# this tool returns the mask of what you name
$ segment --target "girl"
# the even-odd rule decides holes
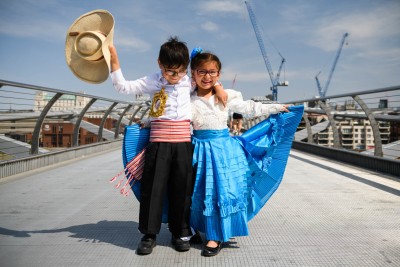
[[[248,227],[247,223],[259,210],[277,187],[280,181],[278,177],[274,184],[266,187],[262,185],[261,192],[255,183],[260,183],[259,179],[270,180],[266,179],[268,162],[271,158],[266,152],[272,150],[282,136],[285,119],[281,114],[267,120],[249,130],[249,134],[234,138],[230,137],[227,125],[229,109],[244,115],[257,116],[288,112],[288,106],[279,104],[263,104],[249,100],[244,102],[241,93],[227,88],[228,99],[226,107],[221,104],[215,104],[214,99],[215,95],[214,86],[219,78],[222,65],[217,56],[211,53],[203,53],[199,47],[192,51],[190,62],[192,78],[196,85],[196,89],[191,97],[194,153],[193,158],[195,181],[191,210],[191,227],[205,233],[206,242],[202,250],[202,256],[214,256],[219,253],[222,243],[227,241],[233,236],[248,236]],[[297,121],[293,124],[295,128],[288,132],[290,144],[302,114],[302,109],[296,117]],[[289,151],[287,151],[280,164],[284,170]],[[265,142],[266,146],[260,150],[257,141]],[[250,153],[252,146],[258,149]],[[282,168],[279,176],[284,176]]]

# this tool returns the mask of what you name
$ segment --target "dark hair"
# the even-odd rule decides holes
[[[189,53],[187,48],[186,43],[179,41],[178,37],[170,37],[167,42],[160,46],[159,58],[160,64],[168,68],[176,68],[181,66],[186,69],[189,64]]]
[[[190,64],[191,69],[194,70],[205,62],[214,61],[217,63],[218,70],[220,71],[222,68],[222,64],[218,57],[216,55],[209,52],[201,52],[194,56],[191,61]]]

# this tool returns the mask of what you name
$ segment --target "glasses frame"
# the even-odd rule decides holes
[[[200,76],[202,77],[207,75],[208,73],[210,76],[211,77],[218,77],[220,73],[220,71],[219,70],[211,70],[209,71],[201,69],[196,69],[196,73]],[[200,72],[204,72],[205,73],[200,73]],[[214,72],[215,71],[215,74]],[[212,73],[213,72],[213,75]]]
[[[187,76],[188,70],[186,69],[183,71],[175,71],[168,69],[164,66],[163,65],[164,73],[168,76],[175,77],[173,76],[184,77],[186,74]]]

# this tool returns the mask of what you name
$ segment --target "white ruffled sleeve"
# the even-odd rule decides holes
[[[261,102],[257,102],[250,100],[243,100],[241,92],[230,89],[225,89],[228,95],[227,107],[232,111],[241,114],[246,117],[255,117],[264,115],[268,116],[271,114],[276,114],[282,111],[283,105],[279,104],[262,104]]]

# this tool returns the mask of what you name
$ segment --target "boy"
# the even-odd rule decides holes
[[[193,147],[191,143],[190,128],[191,111],[190,94],[193,91],[190,78],[186,75],[189,62],[189,54],[187,46],[176,37],[172,37],[161,46],[158,59],[159,72],[131,81],[126,81],[122,74],[116,50],[113,45],[109,46],[111,57],[111,76],[114,88],[120,93],[129,94],[149,94],[152,98],[152,106],[150,110],[151,122],[150,143],[146,150],[144,170],[141,181],[141,188],[139,222],[139,230],[143,235],[136,252],[140,255],[146,255],[151,253],[156,244],[156,236],[159,232],[161,227],[164,196],[167,195],[169,205],[168,216],[168,224],[172,237],[171,243],[178,252],[189,251],[190,246],[188,237],[193,235],[189,223],[191,199],[193,188],[192,165]],[[220,100],[226,100],[226,94],[220,86],[216,90]]]

